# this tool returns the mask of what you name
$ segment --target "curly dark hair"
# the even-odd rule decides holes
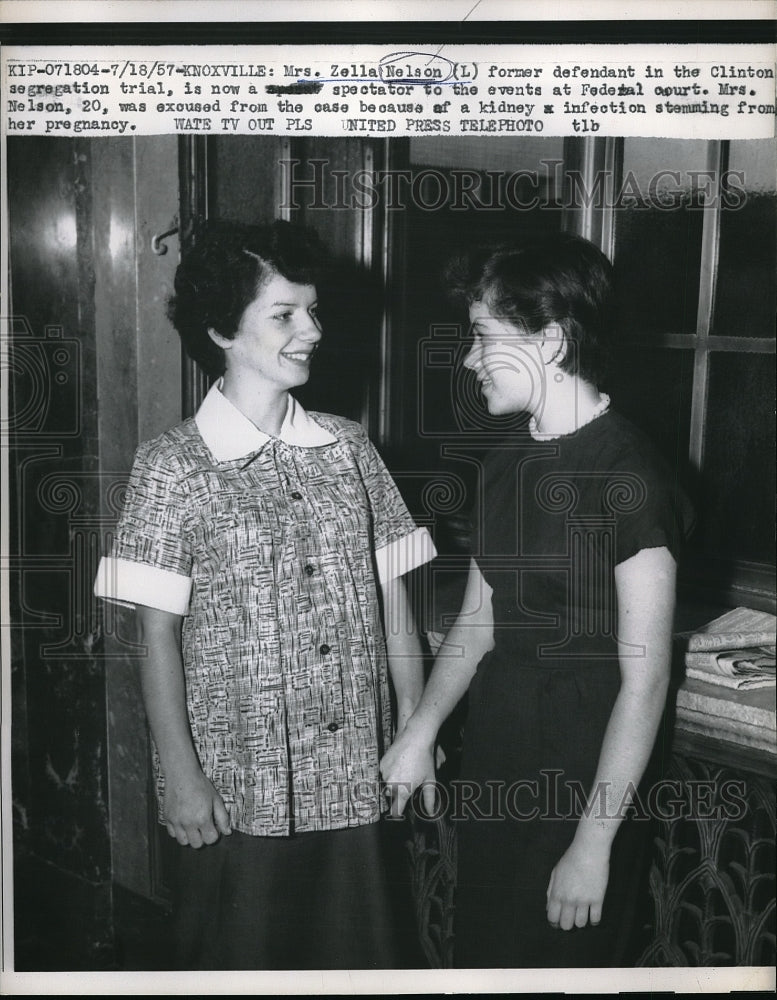
[[[250,225],[209,220],[198,225],[177,269],[174,283],[175,293],[168,303],[168,316],[178,332],[187,353],[209,376],[220,376],[225,370],[225,352],[209,336],[209,328],[229,339],[233,339],[245,310],[267,282],[277,274],[297,284],[317,284],[327,270],[328,253],[313,229],[278,220],[266,225]]]
[[[522,243],[506,244],[481,249],[452,261],[446,272],[446,279],[451,295],[469,305],[476,301],[483,301],[493,314],[530,334],[536,334],[551,323],[557,323],[562,329],[567,347],[559,363],[561,370],[576,374],[597,386],[605,378],[612,339],[612,265],[606,256],[589,240],[567,233],[556,233]]]

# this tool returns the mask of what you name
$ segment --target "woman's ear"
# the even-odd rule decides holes
[[[225,350],[230,349],[234,342],[232,339],[224,337],[211,327],[208,327],[207,331],[210,338],[217,346]]]
[[[554,322],[547,325],[542,331],[541,352],[544,365],[560,364],[566,356],[568,348],[568,341],[560,324]]]

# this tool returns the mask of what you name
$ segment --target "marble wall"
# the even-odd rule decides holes
[[[10,449],[12,757],[16,946],[17,970],[110,968],[114,958],[112,883],[152,896],[151,840],[154,828],[148,791],[148,746],[134,663],[137,652],[131,619],[100,607],[91,594],[97,560],[106,547],[121,501],[122,488],[138,440],[171,425],[180,415],[180,399],[169,388],[171,362],[176,383],[181,365],[176,341],[162,309],[177,254],[160,264],[150,249],[150,230],[168,223],[177,210],[177,150],[174,138],[103,140],[14,137],[8,140],[9,226],[11,281]],[[148,366],[144,397],[138,391],[139,356]],[[139,409],[139,398],[157,400]],[[148,281],[139,295],[139,275]]]
[[[11,424],[12,610],[15,634],[13,672],[14,699],[12,785],[14,807],[16,872],[28,871],[33,862],[66,873],[73,882],[95,887],[94,899],[111,876],[108,826],[105,686],[101,636],[85,586],[100,513],[94,306],[94,276],[90,187],[92,165],[87,143],[26,138],[8,141],[10,254],[12,263],[11,304],[13,314]],[[17,900],[26,898],[17,876]]]

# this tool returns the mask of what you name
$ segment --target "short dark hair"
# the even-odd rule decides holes
[[[556,233],[525,242],[481,249],[451,262],[446,277],[452,295],[470,305],[476,301],[483,301],[494,315],[534,335],[551,323],[558,323],[566,341],[575,343],[576,350],[566,350],[559,363],[561,369],[597,384],[605,377],[612,339],[612,265],[606,256],[589,240],[567,233]]]
[[[254,300],[264,284],[277,274],[297,284],[317,284],[327,267],[327,252],[313,229],[280,220],[264,225],[251,225],[207,220],[196,226],[175,275],[175,293],[168,303],[168,316],[179,334],[187,354],[210,376],[222,375],[225,369],[224,351],[208,335],[210,328],[229,340],[234,337],[246,308]]]

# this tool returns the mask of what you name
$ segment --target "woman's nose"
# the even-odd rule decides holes
[[[480,352],[477,344],[473,344],[468,351],[464,358],[462,363],[465,368],[474,370],[478,367],[480,360]]]
[[[308,315],[307,321],[303,323],[303,328],[301,332],[305,339],[312,343],[318,342],[322,336],[322,329],[320,321],[317,316]]]

